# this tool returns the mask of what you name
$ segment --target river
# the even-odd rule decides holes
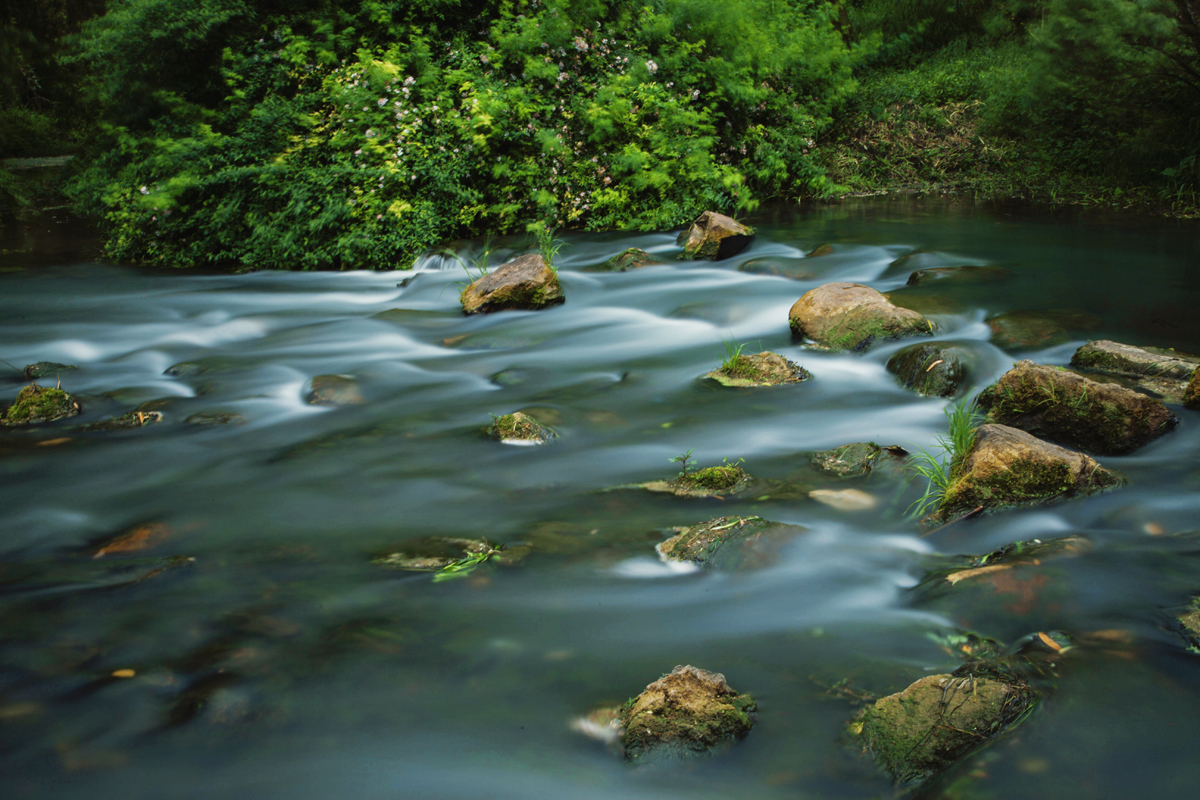
[[[897,385],[884,363],[904,342],[879,343],[862,356],[820,352],[791,341],[787,309],[806,291],[834,279],[898,293],[915,268],[964,265],[1004,266],[1007,280],[937,284],[915,292],[946,338],[975,352],[971,395],[1023,358],[1061,366],[1089,338],[1200,350],[1198,223],[903,196],[756,215],[757,240],[733,259],[607,273],[588,270],[631,245],[669,258],[675,251],[673,234],[567,234],[559,262],[566,303],[546,311],[463,317],[457,299],[467,273],[447,258],[425,258],[415,271],[221,274],[135,268],[93,261],[95,238],[60,212],[4,229],[0,284],[0,357],[18,367],[44,359],[81,367],[49,378],[80,399],[83,416],[34,431],[0,431],[0,760],[6,798],[81,798],[876,798],[890,795],[890,779],[845,741],[844,726],[856,709],[822,689],[842,680],[879,696],[960,664],[937,639],[966,628],[1015,647],[1036,632],[1064,631],[1081,644],[1063,656],[1033,716],[930,787],[930,797],[1193,797],[1200,782],[1200,656],[1187,652],[1169,620],[1200,588],[1200,427],[1196,413],[1173,407],[1182,422],[1171,434],[1129,456],[1099,460],[1129,478],[1126,488],[1081,500],[965,521],[928,536],[904,512],[921,490],[882,473],[844,483],[811,472],[806,454],[856,440],[928,448],[945,428],[945,400],[922,398]],[[760,709],[751,735],[721,756],[677,766],[635,768],[569,727],[573,716],[634,695],[677,663],[723,672],[736,690],[755,694]],[[807,528],[768,564],[738,572],[669,570],[654,553],[671,528],[730,514],[753,514]],[[754,476],[871,493],[875,508],[849,512],[799,497],[696,500],[611,487],[675,475],[671,458],[689,450],[700,467],[740,459]],[[1019,539],[1086,536],[1092,548],[1029,576],[955,595],[917,590],[939,555],[980,554]],[[371,562],[421,536],[483,538],[527,556],[444,581]],[[727,340],[785,354],[816,376],[795,387],[731,390],[696,380],[719,364]],[[1020,349],[998,347],[985,320],[1004,311],[1067,309],[1084,321],[1061,342]],[[560,435],[546,447],[506,447],[482,435],[493,415],[531,408]],[[312,377],[351,375],[363,402],[327,408],[304,402]],[[150,404],[164,419],[132,431],[83,433],[69,429]],[[136,528],[147,547],[97,553],[113,536]],[[202,411],[239,414],[241,425],[188,425]],[[1,365],[0,399],[9,404],[23,382]]]

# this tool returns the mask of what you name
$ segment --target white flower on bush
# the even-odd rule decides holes
[[[148,195],[149,191],[148,187],[143,185],[139,189],[140,193],[144,195]]]
[[[585,52],[589,49],[589,46],[585,40],[581,37],[575,37],[573,44],[576,49]]]
[[[658,69],[658,65],[652,60],[646,62],[647,68],[651,74],[655,74]]]
[[[387,104],[387,100],[386,98],[382,98],[377,101],[377,106],[382,107]]]

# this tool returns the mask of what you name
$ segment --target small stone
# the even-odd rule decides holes
[[[781,355],[767,351],[756,354],[736,356],[730,365],[726,365],[703,376],[729,387],[750,387],[773,386],[799,383],[810,379],[812,375],[802,367]]]
[[[809,462],[815,468],[842,478],[858,477],[869,474],[884,450],[873,442],[859,442],[844,445],[831,450],[814,453]]]
[[[952,397],[960,391],[968,376],[967,365],[970,356],[963,348],[939,343],[923,343],[906,347],[894,354],[887,362],[887,370],[895,375],[898,383],[922,396],[929,397]]]
[[[52,377],[62,372],[78,370],[79,366],[63,364],[54,362],[43,361],[24,366],[23,373],[26,380],[31,381],[46,377]]]
[[[621,712],[622,736],[626,759],[637,762],[694,757],[732,743],[746,735],[754,725],[750,713],[757,708],[752,696],[732,691],[722,674],[681,665],[662,678],[648,685],[643,693],[626,703]]]
[[[731,257],[744,249],[754,237],[754,230],[724,215],[711,211],[705,211],[686,229],[680,233],[676,243],[684,248],[683,253],[678,257],[685,260],[700,259],[719,260]]]
[[[662,265],[664,263],[640,248],[628,248],[596,268],[596,271],[623,272],[648,266]]]
[[[1043,348],[1065,343],[1079,335],[1098,326],[1102,322],[1098,318],[1082,312],[1066,310],[1052,310],[1043,312],[1025,311],[1008,312],[984,320],[992,331],[992,343],[1003,349],[1013,350]]]
[[[335,406],[356,405],[365,403],[356,380],[350,376],[329,374],[314,376],[312,380],[312,388],[305,401],[312,405]]]
[[[436,572],[473,557],[493,557],[501,552],[499,547],[485,540],[438,536],[432,536],[415,539],[402,544],[403,549],[374,558],[371,562],[377,565],[397,569],[426,572]]]
[[[759,517],[744,517],[732,516],[718,518],[696,525],[677,529],[675,535],[657,545],[656,550],[665,561],[692,563],[705,568],[744,569],[770,566],[782,545],[807,531],[803,527],[767,521]]]
[[[565,302],[557,273],[549,267],[541,255],[531,252],[501,266],[467,286],[459,295],[465,314],[490,313],[507,310],[540,310]]]
[[[862,491],[854,489],[835,490],[820,489],[809,492],[809,497],[815,500],[838,510],[850,512],[868,510],[875,507],[878,501],[874,496]]]
[[[736,494],[750,487],[754,481],[738,464],[725,464],[692,471],[668,481],[656,481],[642,484],[643,488],[653,491],[669,492],[681,497],[710,497]]]
[[[493,418],[493,424],[487,430],[488,435],[494,439],[506,443],[544,444],[557,437],[555,432],[523,412],[517,412]]]
[[[876,290],[861,284],[841,282],[835,282],[818,287],[806,293],[789,310],[789,323],[794,336],[808,338],[821,346],[837,350],[862,351],[878,340],[902,338],[915,335],[927,335],[933,333],[933,324],[925,317],[917,312],[895,306]]]

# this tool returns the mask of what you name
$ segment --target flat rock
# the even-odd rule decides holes
[[[1200,356],[1152,347],[1141,348],[1108,340],[1089,341],[1078,349],[1071,359],[1070,365],[1079,370],[1132,379],[1135,386],[1159,395],[1165,402],[1178,403],[1182,402],[1189,382],[1200,365]]]
[[[887,362],[887,370],[894,374],[898,384],[924,397],[952,397],[960,391],[968,378],[967,364],[971,361],[971,355],[964,347],[941,343],[921,343],[908,346],[895,353]]]
[[[638,248],[628,248],[592,270],[593,271],[623,272],[648,266],[661,265],[665,263],[645,251]]]
[[[987,513],[1007,508],[1020,507],[1091,494],[1122,485],[1124,478],[1102,467],[1092,457],[1041,440],[1022,430],[997,424],[985,424],[978,428],[974,445],[964,456],[952,479],[938,510],[925,519],[927,523],[942,523],[975,513]]]
[[[803,527],[767,521],[760,517],[725,516],[687,527],[676,528],[676,534],[657,545],[656,550],[664,560],[695,564],[705,568],[732,569],[750,569],[769,566],[774,563],[780,548],[787,542],[807,531]]]
[[[305,401],[312,405],[333,406],[358,405],[366,403],[354,378],[344,375],[327,374],[314,376],[312,380],[312,387]]]
[[[54,362],[44,361],[26,365],[23,370],[24,378],[29,381],[34,381],[40,378],[55,376],[62,372],[78,370],[79,366],[62,364]]]
[[[851,732],[860,736],[864,748],[901,784],[920,782],[938,773],[1020,720],[1038,698],[1032,689],[1016,679],[1006,680],[978,675],[939,674],[922,678],[901,692],[880,699],[864,710],[851,726]]]
[[[876,290],[858,283],[835,282],[818,287],[806,293],[792,307],[789,313],[789,323],[794,335],[811,339],[819,345],[837,350],[861,351],[880,339],[898,339],[916,335],[927,335],[933,332],[933,324],[925,317],[917,312],[895,306]]]
[[[501,266],[467,286],[459,297],[466,314],[490,313],[507,310],[541,310],[561,303],[565,300],[557,273],[548,265],[540,254],[530,253],[519,257]]]
[[[680,233],[676,243],[684,248],[679,258],[686,260],[700,259],[721,260],[735,255],[746,247],[754,237],[754,230],[729,217],[713,211],[705,211],[685,230]]]
[[[110,419],[79,426],[79,431],[90,432],[101,432],[121,430],[130,430],[142,428],[162,421],[164,417],[162,412],[153,410],[149,411],[136,410]]]
[[[985,410],[989,421],[1024,430],[1036,436],[1100,455],[1122,455],[1132,452],[1165,434],[1176,426],[1178,419],[1160,402],[1143,394],[1112,383],[1099,383],[1064,369],[1046,366],[1024,360],[1019,362],[996,383],[984,390],[978,398],[979,407]]]
[[[728,745],[745,736],[754,725],[750,713],[756,709],[755,701],[749,694],[740,694],[730,688],[722,674],[681,665],[665,676],[647,686],[644,692],[624,705],[621,712],[622,741],[627,759],[632,761],[673,760],[703,755],[719,747]]]
[[[1012,350],[1043,348],[1065,343],[1099,326],[1102,320],[1083,312],[1067,310],[1050,310],[1046,311],[1022,311],[1008,312],[988,318],[985,322],[992,331],[992,343],[1003,349]]]
[[[878,503],[877,498],[871,494],[855,489],[832,490],[828,489],[818,489],[809,492],[809,497],[821,503],[837,510],[851,512],[868,510],[875,507]]]
[[[247,421],[243,416],[235,412],[219,411],[202,411],[189,416],[184,420],[185,424],[203,427],[212,427],[228,425],[242,425]]]
[[[722,367],[702,376],[729,387],[751,387],[774,386],[799,383],[812,378],[811,374],[801,366],[779,354],[767,351],[756,354],[737,356],[732,365]]]

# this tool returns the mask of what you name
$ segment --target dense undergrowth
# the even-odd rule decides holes
[[[562,227],[665,229],[708,209],[744,215],[762,202],[902,189],[970,189],[994,196],[1134,205],[1187,214],[1200,206],[1200,37],[1194,0],[850,0],[426,0],[33,0],[5,21],[0,41],[0,157],[83,151],[71,175],[70,194],[103,223],[110,258],[181,266],[230,264],[246,268],[395,268],[448,238]],[[19,182],[0,170],[0,194],[19,195]]]

